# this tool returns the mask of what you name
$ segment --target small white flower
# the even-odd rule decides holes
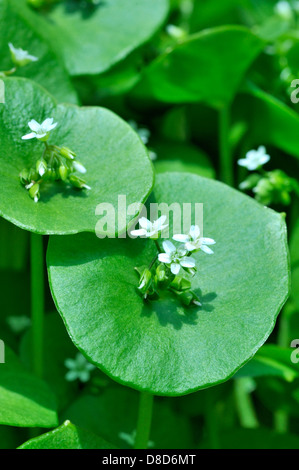
[[[12,59],[13,63],[19,67],[20,67],[24,66],[31,62],[34,62],[38,60],[38,58],[29,54],[28,52],[20,48],[15,48],[12,43],[8,44],[11,54]]]
[[[166,220],[167,217],[164,215],[158,219],[152,223],[152,222],[144,217],[140,218],[139,221],[139,226],[142,227],[138,230],[134,230],[130,232],[132,236],[141,237],[146,236],[144,237],[150,238],[158,236],[159,233],[167,227],[168,227],[168,224],[164,224]]]
[[[205,238],[200,236],[200,229],[197,225],[193,225],[190,229],[189,234],[186,235],[182,234],[173,235],[173,239],[184,244],[185,249],[189,251],[189,252],[201,250],[208,254],[213,254],[213,252],[208,245],[213,245],[217,242],[210,238]]]
[[[27,140],[35,138],[44,141],[48,139],[50,131],[54,129],[57,125],[59,123],[53,123],[53,118],[48,118],[41,123],[43,124],[40,124],[36,121],[33,119],[27,123],[32,132],[22,137],[23,140]]]
[[[249,170],[251,171],[255,170],[270,161],[270,156],[266,153],[266,149],[264,146],[260,146],[257,150],[250,150],[250,151],[246,153],[246,158],[244,159],[239,159],[238,162],[239,165],[245,167]]]
[[[173,274],[176,275],[179,273],[181,267],[187,268],[191,269],[195,267],[195,259],[186,256],[188,252],[185,248],[178,248],[178,249],[174,246],[172,242],[168,241],[163,241],[163,248],[166,253],[160,253],[158,256],[159,261],[169,266]]]
[[[181,39],[185,37],[186,35],[186,31],[179,27],[172,24],[168,24],[166,27],[166,31],[168,34],[170,36],[175,39]]]
[[[283,1],[280,1],[275,5],[274,10],[277,15],[286,20],[291,20],[293,16],[293,13],[292,8],[288,1]]]
[[[80,162],[74,160],[73,163],[73,167],[79,172],[83,174],[85,174],[87,170],[86,169]]]
[[[90,378],[90,372],[95,369],[95,366],[87,361],[85,357],[81,353],[77,353],[75,359],[71,359],[69,358],[65,360],[64,364],[69,370],[65,377],[67,381],[73,381],[78,379],[82,382],[87,382]]]

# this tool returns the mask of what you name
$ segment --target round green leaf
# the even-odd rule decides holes
[[[101,203],[109,203],[115,207],[116,221],[118,220],[118,199],[120,195],[126,196],[127,205],[145,201],[152,187],[153,177],[152,165],[148,158],[147,151],[136,134],[129,125],[107,109],[95,107],[79,107],[71,105],[57,105],[53,97],[37,84],[23,78],[6,78],[5,83],[5,104],[0,104],[0,113],[1,127],[0,132],[1,160],[0,173],[2,189],[0,197],[0,214],[6,219],[24,229],[43,234],[69,234],[84,231],[94,232],[98,218],[95,214],[96,206]],[[19,180],[19,173],[24,168],[30,168],[43,153],[43,144],[35,139],[22,142],[21,137],[29,132],[28,121],[33,118],[40,122],[51,116],[59,125],[52,131],[49,142],[60,146],[64,145],[76,152],[79,161],[87,168],[86,181],[92,189],[88,191],[77,191],[62,183],[55,182],[41,187],[41,200],[37,203],[33,202]],[[123,231],[134,215],[121,214],[117,229],[118,233]]]
[[[248,67],[262,50],[263,42],[246,28],[237,26],[225,26],[217,28],[209,29],[186,38],[170,51],[157,58],[145,71],[134,91],[136,97],[152,97],[164,102],[173,103],[192,102],[203,101],[215,107],[221,107],[232,100]]]
[[[56,404],[54,395],[44,382],[27,371],[12,351],[6,345],[5,350],[5,363],[0,365],[0,400],[1,404],[0,413],[0,424],[13,426],[32,427],[44,427],[48,428],[57,426]]]
[[[21,445],[18,449],[115,449],[115,447],[96,435],[81,429],[74,425],[69,421],[65,421],[63,424],[54,430],[30,440]]]
[[[153,200],[170,205],[176,201],[182,208],[183,203],[204,203],[204,235],[216,240],[215,255],[209,256],[202,252],[194,254],[198,267],[198,272],[192,281],[193,289],[201,298],[202,308],[185,309],[171,295],[146,304],[137,293],[138,279],[134,267],[149,264],[156,252],[155,244],[150,240],[102,240],[100,244],[94,235],[83,234],[72,237],[51,237],[48,254],[48,266],[50,282],[54,299],[74,343],[87,357],[113,378],[121,383],[159,395],[181,395],[222,382],[230,377],[247,361],[251,358],[266,340],[274,326],[276,317],[287,297],[289,288],[289,272],[285,222],[281,215],[260,205],[256,201],[221,183],[194,175],[181,173],[166,173],[157,176]]]
[[[71,75],[81,75],[102,73],[124,58],[135,49],[150,39],[163,23],[168,12],[168,0],[106,0],[95,6],[88,5],[86,1],[79,4],[77,0],[70,0],[66,2],[61,2],[53,6],[44,18],[41,14],[32,12],[30,20],[32,26],[46,36],[52,44],[53,49],[62,55],[67,68]]]
[[[17,48],[21,48],[38,58],[38,60],[18,69],[16,75],[30,78],[38,82],[54,95],[58,101],[63,102],[78,103],[78,98],[62,62],[51,49],[47,41],[45,40],[30,27],[27,20],[27,9],[22,6],[21,2],[16,2],[13,0],[0,0],[0,21],[1,25],[0,48],[0,71],[9,70],[13,67],[8,43],[10,42]]]

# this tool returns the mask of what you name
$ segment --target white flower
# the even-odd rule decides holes
[[[86,169],[80,162],[74,160],[73,163],[73,167],[79,172],[83,174],[85,174],[87,170]]]
[[[178,249],[174,246],[172,242],[168,241],[163,241],[163,248],[166,253],[160,253],[158,256],[159,261],[169,266],[173,274],[176,275],[179,273],[181,267],[187,268],[191,269],[195,267],[195,261],[192,257],[187,257],[187,250],[183,248],[178,248]]]
[[[152,222],[144,217],[140,218],[139,221],[140,229],[131,231],[131,235],[133,236],[140,237],[144,236],[148,238],[156,237],[159,233],[167,227],[168,227],[168,224],[165,225],[164,222],[165,222],[167,217],[164,215],[152,223]]]
[[[19,49],[14,47],[12,43],[8,44],[11,54],[12,59],[13,63],[19,67],[21,67],[27,65],[28,63],[37,61],[39,59],[36,57],[31,55],[26,51],[20,48]]]
[[[32,132],[28,134],[23,136],[22,139],[25,140],[36,138],[43,141],[47,140],[49,136],[50,131],[54,129],[57,125],[57,123],[53,123],[53,118],[47,118],[40,124],[36,121],[33,119],[27,123]]]
[[[288,1],[280,1],[275,5],[274,9],[275,13],[285,20],[291,20],[293,16],[293,13],[292,8]]]
[[[184,244],[185,249],[189,251],[189,252],[201,250],[208,254],[213,254],[213,251],[207,245],[213,245],[217,242],[210,238],[204,238],[200,236],[200,227],[192,225],[190,229],[189,234],[186,235],[182,234],[173,235],[173,239]]]
[[[270,156],[266,153],[266,149],[264,146],[260,146],[257,150],[251,150],[246,154],[246,158],[244,159],[239,159],[238,162],[239,165],[245,167],[250,171],[255,170],[265,164],[270,160]]]
[[[65,377],[67,381],[73,381],[77,379],[83,382],[87,382],[90,378],[90,371],[94,370],[95,366],[87,361],[85,357],[81,353],[77,353],[75,359],[71,359],[69,358],[65,360],[64,364],[69,370]]]

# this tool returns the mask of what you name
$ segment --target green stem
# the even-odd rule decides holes
[[[140,395],[139,409],[136,436],[134,449],[147,449],[150,435],[152,416],[153,404],[154,396],[146,392],[141,392]]]
[[[38,377],[42,377],[43,373],[43,340],[44,306],[44,264],[43,243],[43,239],[42,235],[31,233],[31,307],[32,329],[32,362],[33,370]]]
[[[255,428],[259,427],[259,423],[256,415],[250,392],[248,389],[248,379],[246,378],[235,379],[235,391],[236,405],[241,425],[245,428]]]
[[[154,239],[154,242],[158,251],[158,253],[162,253],[162,251],[157,240],[158,239]]]
[[[229,134],[230,136],[230,109],[228,105],[219,110],[219,144],[220,166],[220,179],[225,183],[231,186],[235,185],[234,184],[233,163]]]
[[[215,404],[213,401],[213,394],[211,390],[207,390],[205,397],[205,422],[208,440],[209,440],[209,449],[220,449],[218,422],[217,415],[215,408]]]

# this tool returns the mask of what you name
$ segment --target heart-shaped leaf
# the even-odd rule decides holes
[[[74,425],[69,421],[65,421],[63,424],[54,430],[30,440],[21,445],[18,449],[115,449],[115,447],[99,437],[87,431],[81,429]]]
[[[38,378],[28,372],[11,350],[6,345],[5,350],[5,363],[0,365],[0,399],[1,403],[0,414],[0,424],[13,426],[32,427],[53,427],[58,425],[56,409],[55,397],[46,384]]]
[[[1,160],[0,174],[2,189],[0,199],[0,214],[6,219],[24,229],[43,234],[65,234],[83,231],[94,231],[98,219],[95,215],[96,206],[101,203],[112,204],[116,210],[116,222],[118,215],[118,199],[120,195],[126,196],[127,205],[145,201],[152,187],[153,171],[145,147],[130,126],[110,111],[99,107],[81,108],[71,105],[57,105],[53,97],[38,85],[28,80],[20,78],[6,78],[5,83],[6,104],[0,106],[1,127],[0,132]],[[78,158],[87,169],[86,180],[92,190],[79,192],[62,183],[53,182],[42,187],[40,201],[35,204],[19,181],[19,174],[24,167],[29,169],[41,156],[43,151],[43,144],[35,139],[30,141],[21,141],[22,136],[29,131],[28,122],[33,118],[40,122],[51,117],[59,124],[52,132],[49,141],[54,144],[71,148],[77,154]],[[134,215],[121,214],[120,220],[115,230],[123,231]]]
[[[53,49],[62,55],[67,68],[71,75],[82,75],[102,73],[124,58],[135,49],[150,39],[163,23],[168,12],[168,0],[108,0],[102,1],[97,5],[91,5],[91,2],[79,2],[75,0],[68,0],[53,6],[45,16],[38,13],[28,12],[28,17],[32,27],[48,38],[52,45]]]
[[[169,103],[195,102],[202,101],[214,107],[221,107],[232,100],[248,67],[262,50],[263,42],[246,28],[237,26],[225,26],[206,30],[182,40],[176,47],[158,58],[145,70],[141,80],[133,91],[134,95],[141,98],[150,97]]]
[[[11,69],[13,65],[8,44],[10,42],[17,48],[21,48],[28,51],[32,55],[38,58],[38,60],[18,69],[16,75],[33,79],[45,87],[48,91],[52,93],[59,102],[68,102],[77,104],[78,98],[60,58],[58,58],[50,48],[49,43],[31,29],[25,16],[27,9],[23,7],[22,2],[16,2],[13,0],[0,0],[0,20],[1,26],[0,49],[0,71]]]
[[[276,317],[287,297],[289,286],[289,272],[285,222],[281,215],[260,205],[252,199],[220,183],[191,174],[166,173],[157,176],[153,200],[171,205],[175,202],[183,209],[183,203],[190,203],[194,218],[194,203],[204,203],[204,234],[216,240],[215,253],[212,257],[201,252],[195,255],[199,270],[192,281],[193,288],[202,301],[202,308],[185,309],[171,296],[145,303],[137,293],[138,279],[133,267],[149,264],[156,252],[155,244],[150,240],[102,240],[100,244],[94,235],[83,234],[72,237],[51,237],[48,254],[48,266],[51,289],[56,303],[74,343],[87,357],[115,380],[136,388],[163,395],[180,395],[223,382],[252,357],[268,337],[274,326]]]

